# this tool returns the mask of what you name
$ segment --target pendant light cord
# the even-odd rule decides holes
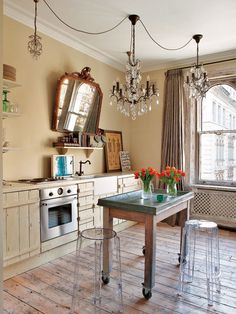
[[[52,8],[47,2],[48,1],[44,0],[43,1],[46,5],[48,8],[59,21],[66,26],[71,29],[78,32],[89,35],[99,35],[107,33],[114,30],[115,29],[121,25],[129,16],[124,17],[121,21],[114,26],[106,30],[98,32],[91,32],[75,28],[64,21]],[[185,44],[179,47],[175,48],[169,48],[165,47],[156,41],[152,36],[145,25],[144,24],[140,18],[140,21],[144,29],[148,35],[149,37],[156,45],[165,50],[174,51],[179,50],[184,48],[191,42],[192,38],[188,40]]]
[[[143,27],[150,38],[153,42],[161,48],[165,50],[175,51],[178,50],[185,48],[192,40],[192,38],[188,40],[185,44],[179,47],[175,48],[169,48],[165,47],[157,42],[151,35],[147,28],[144,24],[140,18],[140,21]]]
[[[35,4],[35,10],[34,25],[34,35],[36,39],[37,33],[37,8],[38,0],[34,0]]]
[[[99,32],[90,32],[78,29],[72,26],[71,26],[61,19],[57,13],[53,10],[47,2],[48,1],[44,0],[43,1],[47,6],[49,9],[58,20],[66,26],[75,31],[86,34],[91,35],[98,35],[107,33],[115,29],[124,22],[127,18],[128,17],[123,18],[120,22],[113,27],[107,30]]]

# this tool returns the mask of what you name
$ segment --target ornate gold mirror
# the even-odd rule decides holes
[[[88,67],[84,67],[81,72],[74,72],[70,74],[66,73],[59,79],[57,85],[56,100],[54,110],[52,129],[61,132],[81,132],[89,134],[97,134],[101,110],[102,98],[103,96],[99,85],[93,79],[90,74],[91,69]]]

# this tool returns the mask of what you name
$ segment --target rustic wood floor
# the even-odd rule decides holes
[[[125,306],[125,313],[130,314],[160,313],[167,314],[177,313],[182,314],[192,313],[196,314],[205,313],[221,313],[230,314],[236,313],[236,232],[220,230],[221,268],[222,274],[221,281],[222,285],[221,294],[215,293],[214,298],[215,301],[213,306],[208,306],[206,296],[206,286],[204,280],[194,282],[188,286],[188,290],[183,297],[178,297],[176,293],[178,276],[177,255],[179,251],[179,239],[180,227],[171,227],[165,224],[161,223],[157,227],[157,266],[156,285],[152,292],[153,296],[149,301],[145,300],[142,295],[142,290],[144,259],[142,255],[142,248],[144,237],[144,229],[142,224],[136,225],[120,233],[122,257],[123,294]],[[43,313],[48,314],[66,314],[70,312],[70,306],[71,302],[74,254],[69,254],[51,262],[7,280],[4,283],[4,313],[29,314]],[[85,305],[81,314],[93,313],[92,309],[87,305],[85,299]]]

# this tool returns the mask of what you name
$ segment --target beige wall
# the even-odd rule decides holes
[[[131,152],[133,159],[133,168],[138,169],[142,167],[146,167],[150,166],[159,169],[160,165],[161,151],[161,134],[162,126],[163,104],[163,92],[164,88],[165,70],[155,71],[143,74],[143,79],[148,74],[149,74],[151,81],[155,81],[159,89],[160,94],[159,99],[159,104],[156,104],[156,99],[153,99],[152,110],[147,114],[145,114],[134,121],[131,122]]]
[[[3,231],[2,224],[2,220],[3,215],[2,208],[2,184],[0,186],[0,313],[2,313],[3,304],[2,303],[2,281],[3,275],[2,277],[3,269],[3,260],[2,251],[3,253],[2,244],[2,229]],[[0,68],[0,89],[2,89],[2,54],[3,40],[2,36],[3,22],[3,2],[4,1],[0,0]],[[2,154],[1,153],[0,160],[0,177],[2,183]],[[0,130],[2,130],[2,118],[1,120],[2,114],[2,109],[0,109]],[[0,141],[2,141],[2,132],[0,132]],[[0,103],[2,103],[2,95],[1,93],[0,99]]]
[[[58,153],[52,146],[52,142],[61,134],[50,130],[56,82],[59,77],[66,72],[80,71],[85,66],[90,66],[92,70],[92,75],[100,85],[104,95],[100,123],[100,127],[106,129],[122,131],[123,135],[124,149],[130,150],[130,144],[129,127],[130,121],[117,112],[116,108],[109,106],[109,101],[108,92],[112,85],[114,78],[123,76],[122,73],[92,58],[42,34],[43,52],[42,56],[36,61],[32,59],[27,50],[27,46],[28,36],[32,34],[33,30],[7,17],[4,17],[4,32],[3,36],[4,42],[3,59],[4,63],[14,66],[17,70],[17,80],[22,86],[11,90],[9,100],[18,104],[23,116],[16,118],[7,119],[3,122],[6,129],[7,138],[10,142],[10,146],[19,147],[18,150],[6,153],[3,157],[3,175],[5,180],[11,180],[29,177],[50,176],[50,155]],[[103,151],[94,151],[90,158],[92,165],[86,165],[84,169],[86,173],[98,172],[104,172],[104,160]],[[85,160],[86,158],[84,151],[74,150],[68,152],[75,154],[77,163],[80,159]]]

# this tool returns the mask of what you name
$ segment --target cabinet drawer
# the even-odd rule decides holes
[[[24,191],[14,192],[4,193],[3,196],[3,206],[4,208],[18,206],[26,204],[34,203],[38,203],[39,201],[39,190],[30,190],[28,191]]]
[[[84,196],[80,197],[79,195],[78,200],[78,204],[79,208],[81,206],[87,206],[85,205],[92,206],[94,203],[94,199],[93,195],[87,195],[89,196]]]
[[[93,228],[94,227],[94,223],[93,220],[90,219],[89,221],[89,219],[79,224],[79,231],[82,231],[89,228]]]
[[[83,221],[88,219],[92,219],[94,214],[94,209],[92,208],[88,208],[90,209],[80,210],[79,209],[79,214],[80,222],[83,223]]]
[[[85,183],[79,183],[78,186],[78,193],[81,194],[92,192],[94,191],[94,182],[89,182]]]

